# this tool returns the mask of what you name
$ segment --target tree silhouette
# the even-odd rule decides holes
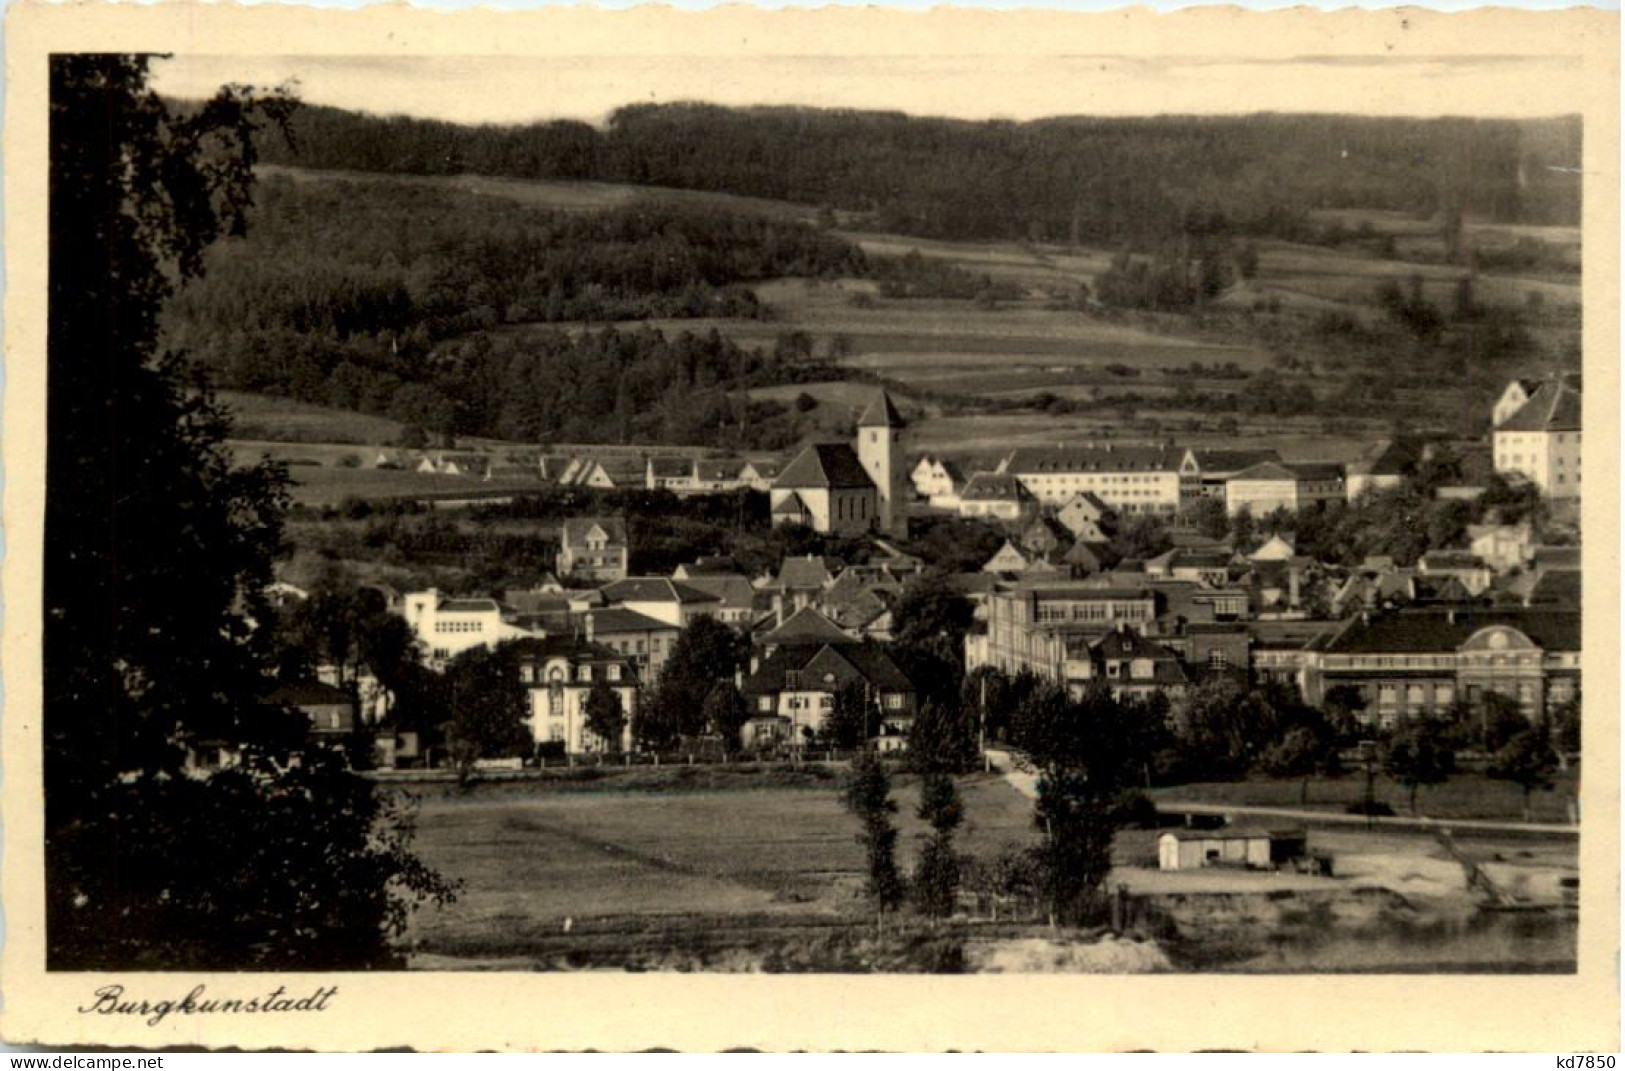
[[[281,542],[283,475],[270,464],[238,469],[225,447],[226,417],[180,355],[160,349],[158,315],[178,282],[201,274],[204,251],[220,236],[242,232],[252,187],[255,125],[286,118],[291,102],[234,86],[186,113],[173,112],[147,86],[147,57],[76,53],[51,58],[47,445],[44,559],[44,706],[48,965],[54,969],[356,968],[395,965],[391,944],[412,901],[452,894],[406,850],[411,824],[331,753],[306,741],[304,717],[261,700],[270,688],[271,611],[263,595]],[[191,743],[237,755],[236,768],[199,779],[181,773]]]

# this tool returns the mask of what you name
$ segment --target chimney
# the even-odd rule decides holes
[[[1300,590],[1301,570],[1295,567],[1289,567],[1289,606],[1296,607],[1300,605]]]
[[[584,615],[584,627],[585,639],[589,642],[593,641],[594,635],[594,614],[590,611]]]
[[[784,621],[784,600],[782,592],[773,596],[773,611],[775,623],[775,627],[782,625]]]

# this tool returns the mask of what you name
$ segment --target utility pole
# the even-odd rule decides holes
[[[987,678],[985,673],[980,682],[979,721],[979,750],[984,764],[984,773],[991,773],[991,765],[986,746]]]

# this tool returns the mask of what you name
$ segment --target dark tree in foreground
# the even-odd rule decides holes
[[[930,826],[915,871],[913,887],[915,901],[922,913],[932,917],[947,917],[953,913],[961,880],[960,863],[954,851],[954,834],[964,819],[964,807],[951,772],[959,767],[962,757],[947,751],[936,754],[915,754],[915,761],[923,770],[917,816]]]
[[[682,737],[702,734],[708,730],[706,700],[718,682],[732,680],[735,673],[748,660],[748,647],[737,630],[713,618],[700,617],[687,624],[679,635],[662,669],[660,680],[646,701],[640,704],[634,731],[640,745],[658,750],[676,747]]]
[[[585,724],[587,729],[599,739],[604,750],[617,751],[622,750],[623,734],[627,719],[620,695],[602,679],[594,683],[588,694],[585,704]]]
[[[833,694],[830,708],[820,728],[820,733],[828,743],[837,748],[848,749],[865,746],[870,736],[879,729],[878,721],[868,687],[860,680],[855,679],[842,684]]]
[[[710,732],[720,736],[727,751],[731,752],[739,750],[743,745],[742,732],[751,715],[745,699],[731,681],[718,681],[706,696],[704,710],[706,723]]]
[[[54,969],[368,968],[395,964],[390,945],[410,902],[451,893],[406,851],[411,826],[333,756],[308,748],[298,769],[289,766],[292,749],[304,747],[304,718],[258,700],[270,689],[270,611],[262,596],[281,542],[282,475],[270,465],[237,469],[224,445],[227,419],[179,356],[159,351],[158,315],[178,280],[200,275],[205,249],[220,236],[241,231],[251,192],[255,122],[284,115],[289,102],[234,87],[182,116],[147,89],[146,57],[61,54],[51,59],[47,447],[43,661],[48,965]],[[224,747],[241,758],[236,769],[197,781],[181,774],[188,740]]]
[[[1094,688],[1077,703],[1058,692],[1038,693],[1018,721],[1018,742],[1040,769],[1039,792],[1034,818],[1044,838],[1037,850],[1041,890],[1048,902],[1051,921],[1072,924],[1087,922],[1099,906],[1099,893],[1111,870],[1111,849],[1120,817],[1122,795],[1146,760],[1141,744],[1146,738],[1139,725],[1147,716],[1140,703],[1119,703],[1103,688]]]
[[[893,910],[903,901],[905,888],[894,857],[897,834],[893,819],[897,806],[891,796],[890,776],[877,753],[866,751],[854,760],[843,796],[844,805],[859,818],[863,828],[857,839],[866,852],[866,894],[875,905],[878,925],[886,912]]]
[[[527,691],[521,681],[511,645],[500,645],[496,648],[475,647],[459,654],[448,664],[445,675],[451,709],[445,735],[461,780],[465,782],[471,777],[477,760],[522,755],[530,746],[530,736],[525,727]]]

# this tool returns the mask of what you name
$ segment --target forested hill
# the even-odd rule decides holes
[[[592,214],[555,213],[517,205],[508,200],[379,178],[307,182],[276,175],[259,183],[245,236],[210,250],[207,274],[179,291],[165,312],[166,341],[192,355],[222,388],[271,394],[382,415],[435,433],[494,436],[522,441],[658,441],[777,448],[796,431],[788,420],[774,433],[773,413],[744,411],[728,391],[829,376],[802,338],[789,338],[769,352],[742,349],[711,330],[669,338],[655,331],[547,330],[544,324],[604,325],[655,318],[764,318],[772,315],[748,285],[785,276],[816,278],[865,273],[867,261],[858,249],[803,222],[654,201]],[[520,324],[535,329],[520,337],[502,330]]]
[[[1460,210],[1480,219],[1511,223],[1577,224],[1579,216],[1581,123],[1577,117],[1531,120],[1418,119],[1269,114],[1235,117],[1060,118],[1022,123],[915,118],[896,113],[676,105],[636,105],[616,111],[602,130],[574,120],[519,126],[461,126],[444,122],[378,117],[311,105],[297,111],[290,142],[268,133],[261,148],[263,161],[313,168],[423,175],[469,173],[530,179],[610,181],[750,195],[857,213],[863,227],[929,237],[1098,242],[1154,239],[1177,233],[1245,233],[1288,238],[1301,237],[1310,208],[1386,209],[1424,214]]]

